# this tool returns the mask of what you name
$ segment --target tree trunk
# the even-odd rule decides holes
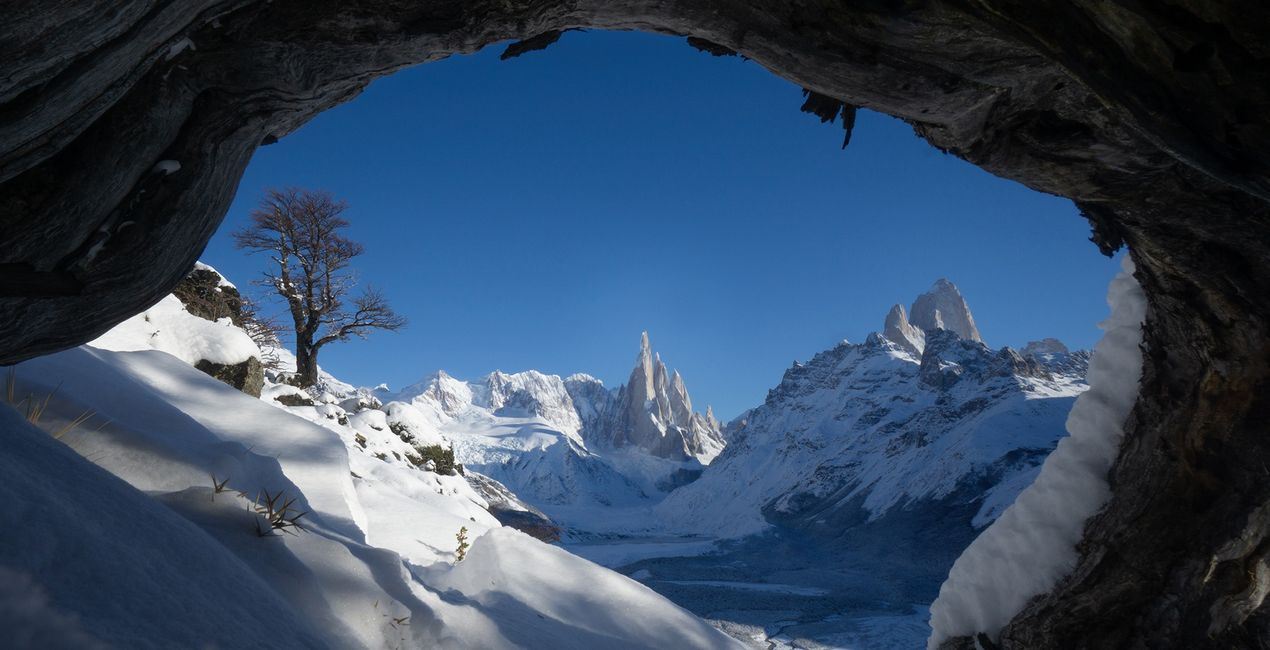
[[[317,349],[298,341],[296,347],[296,379],[299,387],[306,388],[316,385],[317,377]]]

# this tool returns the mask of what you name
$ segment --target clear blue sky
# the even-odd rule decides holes
[[[862,341],[897,301],[906,305],[943,275],[963,289],[986,341],[995,348],[1053,335],[1076,347],[1089,348],[1100,336],[1095,324],[1106,316],[1105,289],[1117,266],[1087,241],[1090,230],[1071,203],[990,175],[929,146],[897,119],[863,111],[849,149],[840,151],[842,130],[799,112],[801,89],[740,58],[715,58],[691,49],[680,39],[642,33],[569,33],[547,50],[499,62],[500,47],[407,70],[374,83],[356,100],[322,114],[294,134],[257,151],[224,224],[203,257],[245,289],[267,262],[234,249],[228,233],[243,223],[267,186],[324,188],[349,202],[350,236],[367,246],[356,265],[363,280],[381,288],[411,323],[406,330],[324,348],[319,363],[348,382],[402,387],[439,368],[468,380],[490,371],[589,372],[614,387],[628,377],[643,329],[669,366],[681,370],[698,409],[712,403],[721,418],[758,404],[788,366],[842,340]]]

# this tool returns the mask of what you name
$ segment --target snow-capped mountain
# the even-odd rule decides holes
[[[1064,433],[1064,421],[1075,397],[1087,387],[1083,379],[1089,354],[1069,351],[1054,339],[1028,345],[1023,355],[1007,347],[994,351],[983,343],[966,302],[952,282],[941,280],[913,303],[913,321],[898,304],[887,314],[883,333],[870,335],[863,344],[843,343],[787,370],[780,384],[770,391],[764,403],[729,426],[727,448],[698,481],[672,493],[656,510],[662,519],[681,531],[739,536],[762,531],[774,523],[840,534],[843,530],[876,521],[892,513],[931,503],[944,503],[951,522],[977,530],[992,521],[1034,477],[1041,462]]]
[[[682,460],[694,458],[708,463],[725,446],[718,423],[709,407],[704,416],[693,411],[691,401],[681,375],[676,370],[668,379],[667,368],[658,354],[653,354],[646,331],[641,337],[641,349],[628,382],[619,390],[615,402],[607,405],[600,420],[591,437],[610,447],[634,447],[663,458]]]
[[[575,374],[565,378],[533,371],[506,373],[498,371],[467,383],[440,371],[396,393],[379,393],[385,402],[407,404],[433,421],[436,430],[453,442],[456,456],[465,464],[504,483],[523,499],[558,514],[561,507],[647,505],[660,499],[665,492],[696,477],[725,445],[719,424],[708,407],[705,415],[694,411],[683,377],[676,371],[672,373],[652,349],[646,332],[629,382],[614,390],[588,374]]]

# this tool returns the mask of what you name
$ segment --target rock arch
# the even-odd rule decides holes
[[[18,0],[0,20],[0,232],[0,362],[11,362],[81,343],[166,294],[188,269],[219,223],[253,149],[284,136],[319,112],[351,98],[375,77],[503,40],[521,40],[525,49],[550,42],[552,33],[568,28],[635,29],[687,36],[714,53],[738,52],[818,95],[822,104],[866,107],[904,118],[931,144],[1000,175],[1074,200],[1093,225],[1093,241],[1107,253],[1127,243],[1150,301],[1143,383],[1112,479],[1113,501],[1087,527],[1078,568],[1055,591],[1033,602],[1003,633],[1000,644],[1009,648],[1123,647],[1270,647],[1263,597],[1269,588],[1270,489],[1270,232],[1270,7],[1256,0],[1087,1],[1051,0],[679,0],[373,0],[129,2],[106,0]]]

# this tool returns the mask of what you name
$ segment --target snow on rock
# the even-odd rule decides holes
[[[225,278],[223,274],[222,274],[213,267],[201,261],[197,261],[195,264],[194,269],[214,273],[218,276],[218,287],[237,289],[236,285],[235,285]]]
[[[741,644],[686,611],[674,606],[645,586],[622,575],[576,557],[557,547],[542,544],[522,533],[507,528],[493,529],[473,542],[466,559],[447,571],[421,571],[426,581],[442,589],[452,589],[467,595],[482,609],[497,617],[517,620],[517,625],[503,630],[517,646],[583,650],[633,648],[743,648]],[[550,594],[543,592],[544,583],[556,587]]]
[[[422,411],[407,403],[394,401],[383,405],[381,409],[385,414],[388,425],[398,436],[407,442],[421,446],[449,446],[449,441],[440,433],[441,421],[434,413]]]
[[[1089,390],[1076,401],[1067,420],[1068,435],[1045,461],[1035,481],[959,556],[931,609],[932,634],[927,647],[934,649],[948,638],[984,633],[993,638],[1032,597],[1047,592],[1076,565],[1076,549],[1085,523],[1110,497],[1107,475],[1118,451],[1124,423],[1136,399],[1141,372],[1141,328],[1147,309],[1146,296],[1132,274],[1132,262],[1126,256],[1122,272],[1112,282],[1107,293],[1112,315],[1100,326],[1106,331],[1090,359],[1088,373]]]
[[[1066,345],[1057,339],[1053,338],[1045,338],[1038,341],[1030,341],[1020,350],[1020,354],[1024,356],[1043,357],[1050,355],[1063,355],[1071,353]]]
[[[641,348],[628,382],[619,389],[615,402],[607,408],[596,429],[587,438],[613,448],[633,447],[662,458],[673,460],[696,459],[706,464],[719,453],[724,445],[718,424],[694,412],[682,378],[676,371],[672,380],[668,375],[668,369],[659,356],[652,352],[648,335],[645,331],[641,337]]]
[[[231,365],[242,363],[252,357],[263,358],[260,349],[244,331],[236,327],[226,318],[212,322],[189,313],[179,299],[169,294],[144,312],[130,318],[89,343],[92,347],[117,351],[160,350],[174,356],[191,365],[202,359],[216,364]]]
[[[169,175],[178,171],[181,169],[181,164],[175,160],[161,160],[154,166],[153,171],[157,173],[161,173],[165,175]]]
[[[615,392],[590,375],[577,374],[564,378],[531,370],[517,373],[495,372],[468,383],[440,371],[394,394],[382,393],[388,413],[399,407],[403,413],[400,428],[424,431],[452,442],[458,461],[512,489],[520,497],[557,518],[565,509],[622,505],[645,505],[656,502],[670,490],[698,476],[704,466],[724,448],[719,424],[708,408],[706,415],[695,413],[683,379],[677,372],[672,375],[652,352],[645,333],[633,377],[640,380]]]
[[[436,373],[395,393],[394,399],[405,402],[416,403],[448,417],[458,416],[473,405],[473,392],[468,383],[454,378],[443,371],[437,371]]]
[[[1064,372],[1048,372],[1006,348],[996,351],[952,331],[937,329],[922,333],[922,354],[914,355],[915,341],[897,342],[875,332],[862,344],[843,343],[791,368],[762,404],[728,426],[729,444],[697,481],[675,491],[653,509],[661,523],[676,531],[735,538],[767,530],[773,523],[824,528],[831,521],[850,527],[878,520],[893,511],[960,495],[957,500],[991,500],[978,513],[965,515],[965,525],[985,526],[1012,500],[1062,434],[1062,423],[1075,397],[1086,389],[1079,357]],[[912,336],[903,330],[902,309],[892,309],[888,322],[897,337]]]
[[[920,328],[910,324],[903,306],[896,303],[888,313],[885,320],[884,329],[882,333],[884,337],[907,351],[916,358],[920,358],[925,346],[925,332]]]

